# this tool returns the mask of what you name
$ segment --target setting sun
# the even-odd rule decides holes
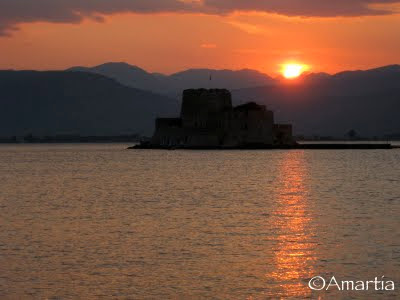
[[[296,78],[302,74],[306,69],[307,67],[306,65],[298,64],[285,64],[282,69],[282,73],[285,78],[290,79]]]

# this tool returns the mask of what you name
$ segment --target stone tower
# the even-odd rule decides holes
[[[191,89],[183,91],[183,95],[181,114],[182,124],[184,128],[192,128],[211,129],[222,128],[222,118],[225,112],[228,112],[232,110],[232,104],[231,93],[225,89]]]

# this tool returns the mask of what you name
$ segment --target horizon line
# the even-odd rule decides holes
[[[146,70],[146,69],[135,64],[128,63],[124,61],[111,61],[89,66],[87,65],[75,65],[68,67],[64,69],[56,68],[34,69],[26,68],[16,68],[0,69],[0,71],[36,71],[40,72],[63,71],[68,71],[73,68],[86,68],[90,69],[105,65],[118,64],[123,64],[127,65],[131,67],[137,68],[149,74],[158,74],[166,76],[170,76],[181,73],[194,70],[198,70],[217,71],[217,72],[224,71],[240,72],[241,71],[254,71],[269,77],[273,79],[277,79],[283,77],[277,72],[278,76],[273,76],[267,73],[257,69],[247,68],[227,69],[229,68],[218,68],[214,69],[205,67],[191,67],[174,72],[170,73],[167,73],[155,71],[156,72]],[[311,72],[313,71],[305,72],[304,71],[303,75],[317,74],[326,74],[332,76],[346,72],[368,71],[373,70],[396,66],[400,67],[400,63],[392,63],[394,64],[380,65],[369,68],[364,69],[360,68],[350,69],[344,69],[340,71],[332,73],[321,71]]]

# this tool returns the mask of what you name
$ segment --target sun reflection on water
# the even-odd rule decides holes
[[[282,183],[277,186],[278,205],[274,211],[270,226],[273,226],[277,234],[274,258],[268,272],[265,276],[271,287],[271,294],[289,297],[296,297],[300,298],[310,296],[311,292],[307,285],[307,279],[313,277],[313,262],[315,261],[314,244],[311,239],[312,237],[312,229],[310,225],[311,217],[309,211],[307,180],[307,167],[304,158],[304,152],[289,152],[285,153],[279,167],[279,178],[277,182]]]

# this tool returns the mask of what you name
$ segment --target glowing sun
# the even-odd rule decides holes
[[[283,76],[288,79],[293,79],[299,77],[307,68],[307,66],[306,65],[291,63],[287,64],[284,64],[281,71]]]

